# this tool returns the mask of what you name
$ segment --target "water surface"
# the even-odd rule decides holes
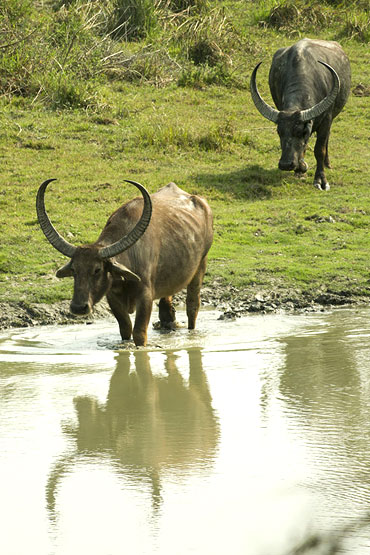
[[[121,344],[116,323],[110,322],[82,325],[11,330],[0,335],[0,516],[2,527],[0,553],[6,555],[121,555],[189,555],[284,555],[310,532],[334,533],[370,511],[370,378],[369,309],[302,315],[252,315],[232,321],[219,321],[217,311],[201,311],[197,330],[189,332],[185,327],[169,334],[151,330],[147,349]],[[370,526],[352,530],[343,544],[343,553],[362,555],[370,553]]]

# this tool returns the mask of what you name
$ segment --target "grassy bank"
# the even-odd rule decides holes
[[[39,4],[12,1],[13,12],[0,11],[2,35],[0,74],[0,152],[2,169],[0,179],[1,240],[0,261],[0,301],[53,302],[71,297],[71,280],[57,280],[53,274],[65,260],[45,241],[35,216],[35,196],[40,182],[54,176],[57,180],[48,191],[46,204],[55,227],[74,244],[95,240],[110,213],[136,193],[122,181],[126,178],[139,181],[152,192],[171,180],[190,192],[204,194],[213,208],[215,219],[215,240],[210,255],[207,282],[220,278],[238,287],[302,289],[321,288],[370,296],[369,267],[370,83],[369,2],[312,3],[227,1],[221,2],[149,2],[155,9],[150,24],[123,27],[117,11],[118,2],[93,3]],[[333,123],[330,145],[332,169],[326,172],[332,189],[324,193],[313,188],[314,161],[312,136],[306,158],[310,168],[304,180],[277,170],[280,148],[275,126],[257,114],[249,94],[249,78],[256,61],[265,60],[260,70],[259,87],[265,99],[272,103],[266,79],[272,52],[304,36],[340,41],[350,58],[352,69],[352,93],[344,110]]]

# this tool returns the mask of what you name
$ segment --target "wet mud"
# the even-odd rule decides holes
[[[278,286],[273,288],[266,289],[253,286],[246,288],[240,289],[217,280],[203,287],[201,293],[201,302],[203,307],[215,308],[221,312],[220,319],[233,319],[249,313],[261,313],[290,312],[315,312],[334,307],[355,306],[368,306],[370,301],[370,294],[366,295],[353,289],[335,291],[325,286],[304,290],[287,288]],[[38,325],[47,325],[81,323],[81,317],[74,317],[69,310],[69,300],[55,304],[19,302],[0,302],[0,329],[5,329],[17,327],[28,327]],[[92,315],[85,318],[86,323],[101,319],[114,319],[106,302],[102,301],[95,307]],[[179,309],[184,307],[186,295],[185,291],[174,296],[174,306]],[[156,312],[156,302],[154,304],[152,313]]]

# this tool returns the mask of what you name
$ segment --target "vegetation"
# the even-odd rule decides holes
[[[207,279],[210,284],[216,277],[239,287],[302,289],[321,288],[369,296],[369,240],[370,207],[369,188],[370,71],[369,67],[370,1],[230,0],[211,2],[207,0],[54,0],[39,2],[28,0],[6,0],[0,4],[0,138],[2,166],[0,181],[0,300],[52,302],[70,297],[71,280],[58,281],[53,275],[63,259],[45,240],[35,218],[35,196],[40,182],[52,176],[59,180],[48,189],[46,206],[57,229],[75,244],[95,240],[111,211],[136,193],[122,179],[136,179],[152,191],[172,180],[189,191],[207,196],[215,214],[215,240],[211,251]],[[350,58],[352,67],[352,94],[343,113],[333,123],[330,146],[333,169],[326,172],[332,189],[326,194],[313,188],[314,155],[312,137],[306,159],[310,168],[305,179],[277,170],[280,148],[274,125],[263,119],[254,108],[248,91],[250,74],[257,61],[263,60],[258,83],[264,98],[272,104],[267,82],[269,60],[278,46],[291,44],[302,36],[340,41]]]

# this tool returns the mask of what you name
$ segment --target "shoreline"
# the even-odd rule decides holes
[[[211,284],[205,285],[201,291],[201,307],[211,307],[221,312],[220,319],[231,319],[252,313],[272,313],[317,312],[337,307],[345,307],[368,306],[370,302],[370,296],[359,295],[351,290],[336,292],[324,287],[303,291],[299,289],[289,289],[279,287],[273,290],[253,287],[239,289],[232,285],[224,285],[217,279]],[[45,325],[63,325],[75,323],[88,322],[114,318],[105,300],[96,305],[91,315],[82,318],[74,316],[69,312],[69,300],[53,304],[9,301],[0,302],[0,329],[22,328]],[[174,308],[184,307],[186,294],[182,292],[174,296]],[[153,304],[153,313],[156,314],[156,300]]]

